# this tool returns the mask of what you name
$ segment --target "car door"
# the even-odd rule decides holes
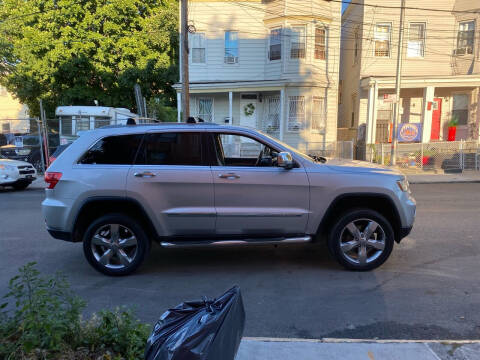
[[[204,131],[186,131],[176,130],[172,131],[153,132],[146,134],[135,163],[130,170],[127,179],[127,196],[136,198],[140,203],[145,205],[154,218],[157,231],[163,236],[201,236],[205,234],[212,234],[215,230],[215,214],[212,172],[205,160],[205,155],[203,143],[205,135]]]
[[[241,235],[270,237],[304,234],[309,214],[309,182],[304,168],[299,164],[294,168],[287,170],[269,163],[268,158],[259,159],[260,151],[266,151],[274,154],[280,150],[268,146],[258,138],[240,133],[224,132],[212,132],[212,140],[215,153],[212,169],[214,181],[215,205],[217,215],[216,230],[217,235]]]

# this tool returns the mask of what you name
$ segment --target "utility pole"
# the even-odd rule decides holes
[[[188,0],[181,0],[181,51],[182,73],[182,99],[181,103],[182,117],[183,122],[187,122],[190,115],[189,112],[189,70],[188,53],[189,49],[188,44]]]
[[[400,102],[401,80],[403,60],[403,42],[404,34],[405,12],[406,0],[402,0],[401,7],[399,34],[397,57],[396,82],[396,87],[395,85],[396,93],[392,133],[391,160],[390,162],[392,166],[396,165],[396,161],[398,142],[398,136],[397,132],[400,114]]]

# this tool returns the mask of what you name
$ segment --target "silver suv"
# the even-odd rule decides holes
[[[339,263],[351,270],[369,270],[380,266],[389,257],[394,244],[409,234],[414,222],[416,204],[410,193],[408,183],[401,173],[362,162],[314,159],[263,133],[245,128],[212,124],[170,124],[108,127],[86,132],[61,154],[48,170],[45,179],[48,185],[42,207],[48,231],[54,238],[82,243],[86,258],[94,268],[108,275],[126,275],[137,269],[149,252],[152,240],[166,248],[187,246],[275,244],[312,242],[326,238],[330,252]]]

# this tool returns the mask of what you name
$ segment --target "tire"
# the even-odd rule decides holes
[[[104,274],[112,276],[122,276],[131,274],[143,263],[150,250],[150,241],[142,227],[138,221],[124,214],[107,214],[92,222],[87,228],[83,237],[83,248],[86,259],[96,270]]]
[[[328,237],[328,247],[331,254],[342,266],[349,270],[362,271],[366,271],[374,269],[382,265],[388,258],[392,251],[394,243],[394,233],[390,222],[378,212],[368,209],[356,209],[347,212],[340,216],[339,220],[334,224]]]
[[[13,184],[12,187],[16,190],[24,190],[32,183],[28,182],[21,182],[19,183]]]

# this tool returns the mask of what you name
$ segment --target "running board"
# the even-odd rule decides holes
[[[275,245],[288,244],[303,243],[307,243],[312,241],[312,236],[304,236],[302,237],[283,238],[265,239],[256,239],[234,240],[213,240],[197,241],[193,242],[191,241],[161,242],[159,246],[166,248],[189,248],[194,247],[217,246],[239,246],[248,245],[246,246],[255,245]]]

